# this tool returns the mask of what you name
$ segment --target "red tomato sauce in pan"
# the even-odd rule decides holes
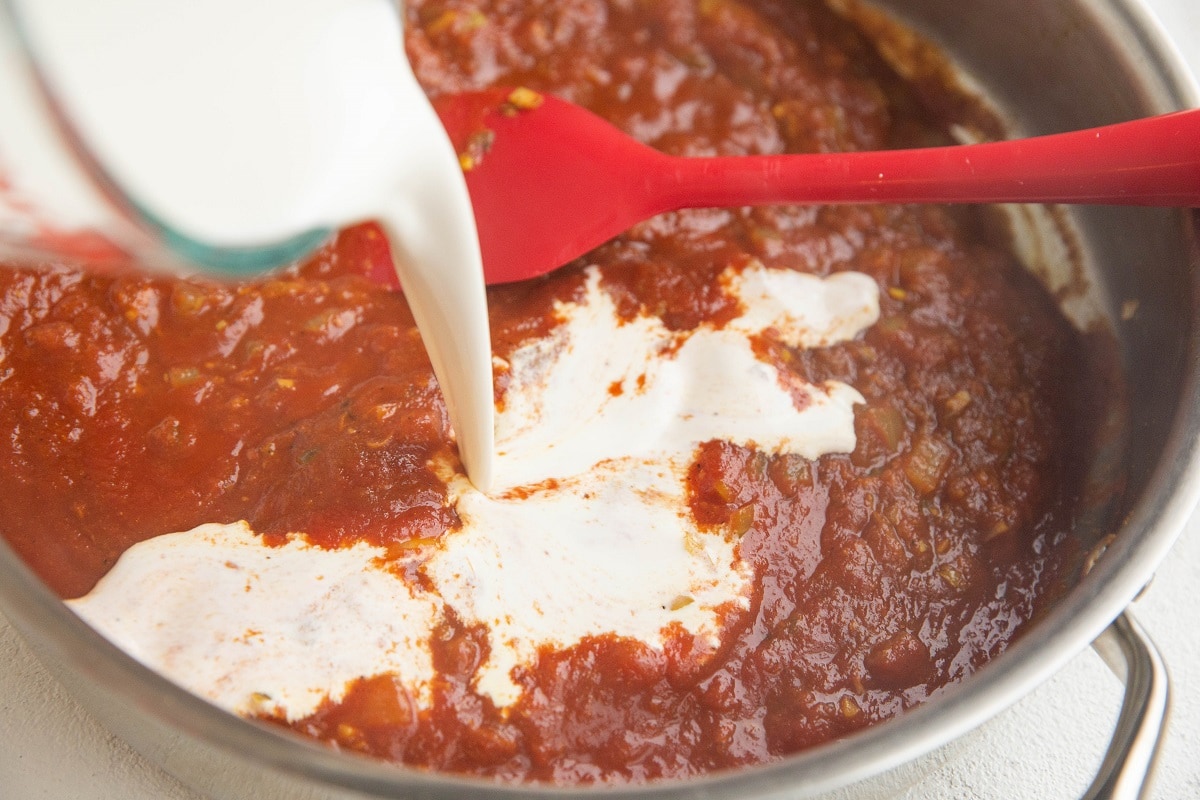
[[[1039,284],[990,239],[976,209],[845,206],[690,211],[657,217],[546,279],[490,289],[491,324],[497,355],[556,325],[552,303],[578,295],[584,265],[598,265],[622,315],[653,314],[681,332],[732,314],[717,277],[727,265],[752,262],[821,274],[854,269],[877,280],[881,318],[856,341],[803,351],[763,338],[758,355],[812,382],[839,379],[861,391],[855,452],[809,460],[713,441],[700,447],[687,479],[690,512],[701,524],[736,526],[742,555],[756,570],[750,609],[732,612],[718,654],[697,661],[672,639],[665,648],[600,636],[565,650],[547,650],[514,677],[525,693],[504,712],[470,687],[488,644],[480,630],[450,621],[437,633],[434,656],[440,675],[432,709],[417,711],[391,676],[369,677],[292,728],[330,744],[421,767],[516,780],[570,783],[645,781],[766,762],[892,717],[976,672],[1077,578],[1086,546],[1070,533],[1110,375]],[[395,549],[442,536],[459,522],[430,460],[456,458],[445,408],[403,297],[366,279],[390,258],[380,232],[368,224],[345,231],[308,262],[257,282],[234,285],[140,277],[100,277],[60,267],[0,270],[0,532],[64,599],[86,594],[129,545],[208,521],[245,519],[270,541],[296,529],[328,548],[363,541]],[[921,95],[898,79],[854,27],[812,0],[408,0],[408,52],[429,93],[518,84],[582,103],[659,150],[690,155],[878,149],[946,141],[944,124],[925,111]]]

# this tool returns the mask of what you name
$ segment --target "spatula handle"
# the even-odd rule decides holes
[[[1195,109],[1075,132],[984,144],[861,153],[675,159],[672,169],[663,171],[670,186],[664,189],[669,207],[720,207],[785,203],[920,202],[1046,202],[1159,206],[1200,206],[1200,111]]]

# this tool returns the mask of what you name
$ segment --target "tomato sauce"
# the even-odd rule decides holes
[[[762,763],[888,719],[978,670],[1077,577],[1084,546],[1069,533],[1111,368],[1098,366],[1093,341],[1072,329],[1037,282],[987,236],[977,209],[845,206],[686,211],[655,218],[549,277],[490,290],[492,336],[498,356],[554,326],[553,302],[578,296],[584,265],[598,265],[622,315],[653,314],[680,332],[733,313],[717,277],[726,266],[752,262],[820,274],[854,269],[880,285],[881,320],[857,340],[811,351],[792,348],[765,335],[756,342],[758,356],[813,383],[835,378],[860,390],[854,453],[809,460],[713,441],[699,448],[688,476],[688,509],[701,524],[731,526],[757,577],[749,611],[731,611],[719,652],[697,658],[685,636],[662,647],[598,636],[516,670],[523,698],[505,711],[471,689],[471,678],[488,652],[483,631],[450,618],[436,635],[434,707],[421,711],[392,676],[368,676],[292,728],[334,745],[413,765],[504,779],[574,783],[642,781]],[[442,537],[459,523],[431,461],[456,459],[446,412],[403,296],[368,279],[390,263],[384,239],[371,224],[346,230],[311,260],[258,282],[235,285],[144,277],[100,277],[57,266],[0,270],[0,531],[63,598],[83,596],[134,542],[207,522],[245,519],[270,542],[298,529],[327,548],[362,541],[397,549]],[[813,0],[411,0],[406,5],[409,53],[430,94],[494,85],[523,85],[584,104],[657,149],[687,155],[855,150],[945,142],[945,127],[854,27]]]

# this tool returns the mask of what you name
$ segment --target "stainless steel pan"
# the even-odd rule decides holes
[[[1114,744],[1089,797],[1136,797],[1153,758],[1168,698],[1164,671],[1152,647],[1124,611],[1163,560],[1200,496],[1200,314],[1200,216],[1194,211],[1079,207],[1065,213],[1077,233],[1093,290],[1089,299],[1113,321],[1129,377],[1131,408],[1127,451],[1128,497],[1116,534],[1085,579],[1001,657],[959,687],[890,722],[769,766],[695,780],[633,789],[561,790],[508,787],[402,769],[348,755],[233,717],[189,695],[132,660],[92,632],[36,580],[0,541],[0,608],[52,672],[100,720],[153,761],[197,789],[218,798],[540,797],[803,797],[827,792],[904,764],[966,733],[1025,695],[1094,641],[1127,678],[1127,696]],[[1138,0],[881,0],[877,3],[941,46],[1013,124],[1014,133],[1029,135],[1097,125],[1200,104],[1185,69]],[[1122,320],[1127,301],[1136,301],[1136,314]]]

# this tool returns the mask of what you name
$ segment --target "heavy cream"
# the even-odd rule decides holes
[[[475,676],[475,689],[504,707],[521,696],[512,668],[531,663],[540,647],[567,648],[588,636],[616,635],[660,647],[669,631],[718,644],[725,612],[747,605],[754,574],[725,530],[697,525],[687,505],[686,474],[699,444],[716,439],[809,458],[854,449],[853,406],[863,398],[846,384],[807,385],[756,358],[749,340],[765,330],[798,347],[822,346],[856,336],[879,316],[875,281],[854,272],[821,278],[756,265],[724,275],[725,288],[742,303],[742,314],[727,325],[676,334],[652,316],[622,321],[593,273],[581,300],[556,309],[563,322],[546,337],[525,343],[509,359],[510,380],[497,421],[497,487],[485,496],[460,475],[446,475],[462,526],[413,556],[425,580],[410,585],[367,544],[326,552],[296,536],[283,547],[264,547],[244,523],[206,526],[153,539],[132,547],[89,595],[70,604],[78,613],[134,656],[202,696],[240,714],[272,709],[294,720],[313,712],[324,698],[339,699],[352,679],[393,673],[422,705],[434,674],[428,637],[447,610],[489,632],[490,656]]]

